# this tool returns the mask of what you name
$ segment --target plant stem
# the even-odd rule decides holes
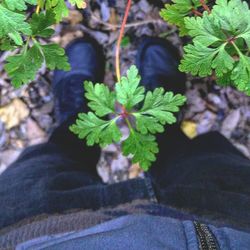
[[[121,43],[123,36],[129,12],[129,11],[131,7],[132,0],[128,0],[125,13],[121,27],[119,37],[117,42],[116,51],[116,76],[119,83],[121,79],[120,66],[120,49]]]
[[[205,2],[205,0],[200,0],[200,2],[201,4],[205,11],[206,10],[210,15],[211,11],[210,8],[208,6]]]
[[[39,14],[40,10],[40,6],[38,5],[37,4],[36,10],[36,14]]]
[[[26,53],[29,45],[30,39],[30,37],[28,37],[26,41],[26,43],[24,47],[24,51],[23,49],[24,55]]]
[[[130,122],[128,118],[125,118],[125,120],[131,133],[134,133],[134,131]]]
[[[238,47],[234,42],[234,41],[229,42],[231,43],[237,52],[240,57],[242,54]]]
[[[197,16],[203,17],[201,16],[203,16],[202,13],[193,8],[192,10],[192,14],[193,13]]]

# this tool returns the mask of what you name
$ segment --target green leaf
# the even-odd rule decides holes
[[[7,60],[7,64],[5,65],[5,69],[12,80],[12,84],[16,87],[20,87],[22,85],[34,80],[37,72],[45,61],[47,67],[53,70],[56,68],[63,70],[69,70],[70,66],[65,55],[64,49],[59,47],[59,45],[55,44],[41,45],[36,41],[35,44],[29,49],[25,50],[20,54],[8,57]]]
[[[122,77],[120,82],[116,84],[116,95],[117,101],[121,104],[129,111],[137,104],[141,102],[144,98],[145,88],[140,86],[139,86],[141,78],[138,74],[138,70],[135,66],[131,66],[129,70],[127,72],[127,77]]]
[[[131,43],[130,38],[129,36],[124,36],[122,39],[121,43],[121,47],[124,48],[125,48]]]
[[[56,23],[55,14],[51,11],[47,11],[46,13],[42,13],[38,14],[34,13],[32,16],[31,22],[30,23],[32,31],[32,35],[35,36],[45,37],[49,37],[54,34],[54,30],[50,28],[49,27]]]
[[[201,43],[199,42],[194,43],[196,44],[189,44],[184,47],[184,51],[185,53],[180,65],[179,66],[179,70],[182,72],[187,72],[192,74],[193,75],[205,76],[213,74],[212,73],[212,69],[211,67],[214,56],[215,49],[210,48],[206,47]]]
[[[225,49],[225,44],[221,46],[220,46],[216,57],[214,59],[211,66],[213,66],[211,67],[216,70],[215,71],[217,77],[221,77],[229,72],[233,69],[235,61],[234,60],[227,52]]]
[[[182,36],[186,35],[188,31],[185,25],[184,18],[190,15],[191,14],[193,9],[197,10],[197,8],[201,5],[199,0],[172,0],[173,4],[166,4],[164,9],[161,10],[160,14],[163,19],[171,24],[177,25],[179,27],[180,31],[180,36]]]
[[[159,151],[155,136],[151,135],[144,135],[134,131],[132,134],[131,132],[129,136],[122,144],[122,151],[125,156],[132,155],[133,155],[132,162],[135,163],[139,163],[141,168],[146,171],[148,170],[152,163],[156,160],[156,156],[155,156]]]
[[[31,35],[31,32],[30,25],[24,21],[26,19],[25,15],[13,12],[4,7],[0,4],[0,38],[2,38],[6,36],[8,36],[18,45],[22,44],[21,43],[20,33],[22,33],[26,35]]]
[[[17,31],[13,31],[12,33],[9,33],[9,38],[13,40],[15,44],[19,46],[23,45],[23,40],[21,36]]]
[[[78,8],[81,9],[85,8],[86,5],[84,0],[69,0],[69,2],[73,5],[77,5]]]
[[[219,23],[222,30],[229,32],[229,34],[235,35],[240,34],[246,30],[249,25],[249,14],[250,16],[249,8],[247,2],[240,0],[217,0],[215,6],[213,6],[213,15]]]
[[[103,147],[104,147],[114,142],[119,142],[121,138],[122,135],[119,129],[116,124],[116,119],[115,119],[108,121],[103,120],[99,118],[92,112],[88,112],[87,114],[83,113],[79,114],[79,116],[74,125],[70,126],[70,130],[74,133],[77,134],[80,139],[82,139],[86,138],[87,141],[87,145],[91,146],[95,144],[99,144]]]
[[[144,134],[153,133],[151,134],[160,133],[164,132],[164,126],[159,123],[156,119],[150,116],[145,116],[137,113],[133,115],[136,117],[136,128],[140,133]]]
[[[35,46],[34,46],[26,52],[24,52],[21,54],[13,56],[8,57],[6,60],[7,60],[7,64],[5,65],[5,69],[8,74],[12,79],[12,83],[16,88],[21,86],[21,85],[33,80],[34,80],[37,72],[42,65],[43,61],[43,57],[41,53],[37,47]]]
[[[12,43],[14,42],[8,38],[4,38],[0,40],[0,50],[7,51],[11,51],[17,48],[16,44]]]
[[[250,57],[244,56],[246,55],[241,54],[240,56],[240,60],[237,62],[236,66],[233,70],[232,73],[231,78],[235,83],[237,87],[240,91],[248,91],[250,87]]]
[[[143,107],[137,112],[132,113],[136,118],[136,126],[137,130],[144,134],[150,132],[150,133],[163,132],[164,130],[162,125],[168,124],[172,124],[176,122],[176,119],[172,112],[179,112],[179,107],[184,104],[186,100],[185,96],[179,94],[175,95],[171,92],[165,93],[163,88],[158,88],[151,92],[152,91],[147,92]]]
[[[98,116],[102,117],[106,115],[111,113],[115,113],[115,94],[114,92],[110,92],[109,88],[105,85],[103,84],[95,84],[94,86],[92,82],[85,81],[84,86],[86,93],[85,92],[85,97],[89,100],[88,105]]]
[[[47,0],[46,3],[46,9],[48,10],[52,10],[55,14],[56,21],[59,22],[65,17],[67,17],[69,13],[68,9],[64,0]]]
[[[37,0],[5,0],[5,2],[7,6],[10,10],[18,10],[20,11],[27,10],[27,6],[26,4],[36,5],[37,4]]]
[[[188,30],[188,34],[192,37],[193,37],[193,41],[196,42],[202,43],[202,44],[207,47],[219,41],[221,45],[227,38],[225,35],[218,24],[217,19],[212,15],[208,15],[208,13],[204,11],[202,19],[201,17],[188,17],[184,18],[185,26]]]
[[[68,59],[66,55],[65,54],[65,50],[62,48],[57,44],[48,44],[46,45],[39,45],[42,50],[42,52],[44,56],[47,68],[53,70],[57,68],[58,69],[67,71],[70,70],[70,64],[68,63]]]

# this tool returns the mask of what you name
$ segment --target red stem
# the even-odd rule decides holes
[[[211,11],[210,8],[208,6],[205,2],[205,0],[200,0],[200,2],[201,4],[205,11],[206,10],[210,15]]]
[[[198,11],[193,8],[192,11],[196,16],[198,16],[202,17],[203,16],[201,12]]]
[[[127,21],[128,15],[129,15],[129,11],[131,7],[132,0],[128,0],[128,2],[126,8],[125,13],[121,27],[120,33],[119,36],[117,43],[116,50],[116,74],[118,82],[120,82],[121,78],[120,67],[120,48],[124,32]]]

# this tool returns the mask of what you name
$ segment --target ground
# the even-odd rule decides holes
[[[41,69],[35,81],[18,89],[13,88],[3,68],[3,63],[10,52],[0,53],[0,173],[4,171],[10,163],[14,161],[25,147],[46,141],[56,125],[54,113],[54,102],[51,84],[52,72],[48,72],[45,68]],[[219,131],[224,135],[244,154],[250,158],[250,97],[230,87],[220,88],[209,78],[201,79],[188,76],[186,95],[188,99],[187,104],[184,108],[182,126],[184,130],[191,137],[213,130]],[[111,87],[115,84],[114,61],[114,53],[122,16],[125,8],[125,1],[116,0],[115,8],[110,8],[105,0],[92,0],[87,9],[82,12],[72,9],[68,18],[55,27],[56,32],[51,41],[59,43],[64,46],[76,37],[81,37],[88,33],[99,41],[105,49],[107,61],[105,82]],[[155,1],[139,0],[134,2],[130,13],[121,55],[121,66],[123,74],[133,62],[134,64],[137,45],[143,35],[160,36],[171,41],[182,52],[183,41],[178,36],[176,28],[165,23],[159,16],[159,6],[151,4],[160,1]],[[119,145],[112,145],[104,149],[97,170],[105,182],[111,183],[135,177],[143,174],[136,165],[131,167],[130,160],[122,156],[119,149]]]

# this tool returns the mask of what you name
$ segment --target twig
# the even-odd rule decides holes
[[[141,26],[146,25],[152,23],[165,24],[163,20],[161,19],[148,19],[150,20],[141,21],[130,23],[125,25],[125,28],[129,28]],[[91,18],[95,21],[107,27],[108,30],[112,30],[121,28],[121,25],[117,25],[111,24],[107,22],[105,22],[101,20],[93,14],[92,13]]]

